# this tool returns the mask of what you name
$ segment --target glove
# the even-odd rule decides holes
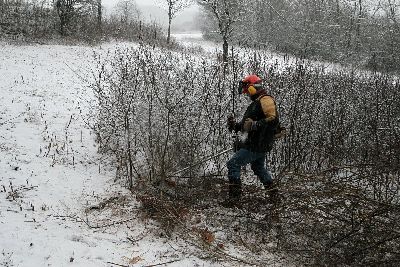
[[[252,131],[257,130],[257,121],[253,121],[251,118],[247,118],[244,123],[243,125],[243,129],[245,132],[249,132]]]
[[[231,131],[235,130],[236,126],[236,122],[233,116],[229,116],[227,120],[227,126],[229,131]]]

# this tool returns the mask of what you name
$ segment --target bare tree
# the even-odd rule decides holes
[[[83,21],[79,21],[80,18],[95,16],[97,17],[97,22],[100,23],[102,14],[101,13],[101,1],[97,0],[55,0],[55,8],[58,16],[60,20],[60,26],[59,31],[62,36],[68,35],[73,22],[81,23]]]
[[[362,0],[358,0],[358,10],[356,26],[356,34],[357,38],[356,43],[356,49],[358,50],[361,44],[361,30],[362,30],[361,26],[363,17],[363,2]],[[355,4],[356,6],[356,3]]]
[[[124,25],[129,25],[130,22],[139,20],[140,14],[140,12],[134,0],[122,0],[117,3],[116,8],[116,12],[120,19],[122,23],[126,24]]]
[[[387,64],[385,64],[394,70],[398,65],[400,61],[399,51],[400,33],[400,26],[399,22],[400,18],[400,1],[396,0],[387,0],[384,4],[384,8],[387,22],[386,23],[388,26],[386,32],[386,41],[385,39],[386,47],[386,54]]]
[[[198,4],[204,8],[206,12],[211,13],[215,20],[218,27],[219,33],[222,39],[223,43],[223,61],[227,63],[229,41],[234,31],[234,27],[235,23],[239,22],[241,11],[240,4],[240,0],[197,0]]]
[[[97,0],[97,18],[98,28],[101,32],[102,26],[102,0]]]
[[[393,22],[393,26],[397,28],[398,30],[399,26],[399,22],[398,19],[400,19],[400,1],[396,0],[387,0],[386,6],[386,12],[389,19]]]
[[[172,21],[176,16],[179,12],[191,5],[192,0],[165,0],[167,5],[168,17],[168,28],[167,41],[168,45],[170,43],[171,27]]]
[[[56,3],[56,7],[57,13],[60,19],[60,28],[59,30],[61,35],[63,36],[67,35],[67,31],[66,30],[72,18],[74,9],[74,6],[76,2],[75,0],[57,0]]]

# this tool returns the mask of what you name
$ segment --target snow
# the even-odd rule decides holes
[[[290,68],[298,64],[299,64],[327,73],[333,73],[348,72],[361,77],[367,77],[375,75],[372,71],[364,70],[360,69],[359,62],[354,62],[354,65],[340,65],[342,64],[318,60],[304,59],[300,59],[289,54],[277,52],[273,52],[272,50],[264,49],[245,48],[234,46],[234,50],[237,57],[241,59],[252,59],[256,55],[262,58],[268,62],[270,66],[275,68],[280,71],[284,71],[286,68]],[[222,43],[218,43],[205,40],[201,32],[189,32],[177,33],[179,32],[171,34],[173,38],[182,45],[188,48],[193,48],[200,47],[204,52],[201,57],[205,57],[214,58],[217,54],[222,55]],[[231,48],[229,48],[229,53],[231,53]],[[268,73],[264,74],[268,77]]]
[[[182,45],[189,48],[197,47],[201,47],[204,51],[210,53],[221,52],[222,50],[222,44],[217,44],[211,41],[204,40],[203,37],[202,33],[198,32],[194,32],[192,33],[175,33],[171,34],[172,37]]]
[[[92,56],[94,52],[103,53],[118,46],[127,46],[131,44],[109,44],[98,47],[47,45],[16,46],[1,42],[0,58],[0,164],[0,266],[116,266],[112,263],[131,266],[156,264],[169,261],[168,266],[219,266],[181,252],[186,251],[182,242],[167,239],[158,234],[154,223],[139,216],[137,212],[139,205],[131,193],[114,181],[115,173],[107,158],[97,153],[95,137],[86,123],[92,94],[87,86],[91,79],[91,70],[96,66]]]
[[[93,80],[92,76],[96,67],[94,54],[106,57],[114,50],[126,47],[139,47],[131,43],[109,43],[94,47],[51,45],[12,45],[0,42],[0,153],[0,266],[118,266],[143,266],[163,263],[167,266],[219,266],[223,265],[197,258],[193,252],[193,248],[178,237],[166,238],[154,222],[144,217],[139,211],[140,205],[133,194],[114,180],[115,172],[110,158],[98,153],[94,134],[88,125],[88,116],[93,105],[93,93],[88,86]],[[203,40],[200,33],[188,34],[173,34],[177,41],[189,47],[199,46],[206,52],[196,57],[215,57],[215,52],[221,50],[221,45]],[[285,65],[281,56],[268,53],[271,64],[278,60],[281,65]],[[226,247],[231,255],[240,254],[235,247]],[[240,51],[243,58],[248,53]]]

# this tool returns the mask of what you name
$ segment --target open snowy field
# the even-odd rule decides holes
[[[90,74],[95,65],[92,59],[93,52],[102,53],[115,46],[111,44],[104,47],[58,46],[15,46],[2,43],[0,47],[0,245],[0,266],[118,266],[146,266],[169,262],[167,266],[217,266],[190,255],[190,249],[172,239],[167,239],[153,230],[153,223],[145,218],[138,218],[138,204],[130,193],[113,181],[115,173],[107,164],[108,160],[97,153],[95,137],[85,123],[88,106],[92,93],[87,86],[91,79]]]

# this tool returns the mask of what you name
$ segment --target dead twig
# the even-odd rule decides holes
[[[116,266],[125,267],[130,267],[127,265],[123,265],[116,263],[110,262],[106,262],[107,264],[111,264]]]
[[[26,113],[27,112],[23,112],[18,115],[3,122],[0,122],[0,126],[2,126],[8,123],[9,123],[14,120],[20,117]]]
[[[151,267],[165,265],[167,264],[181,261],[183,259],[179,259],[177,260],[173,260],[166,262],[155,264],[149,265],[145,265],[142,267]]]

